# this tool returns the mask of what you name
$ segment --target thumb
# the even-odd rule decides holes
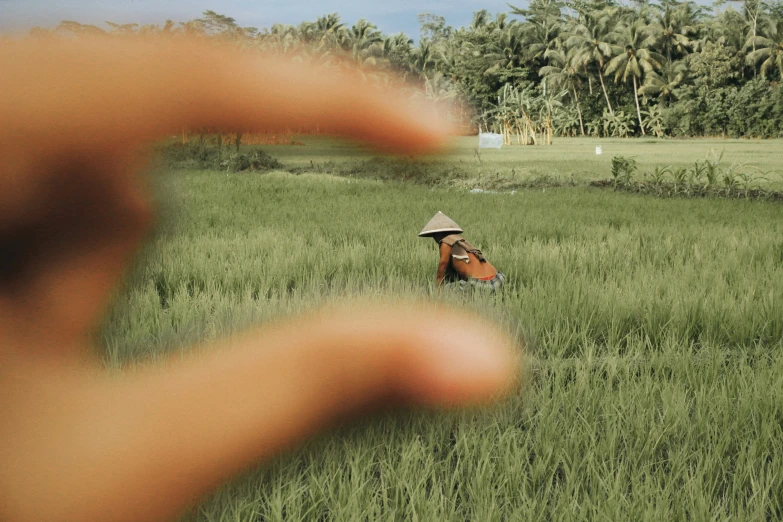
[[[47,429],[15,430],[15,442],[0,450],[14,456],[4,481],[20,519],[33,514],[49,520],[159,520],[175,517],[191,502],[249,464],[264,460],[330,425],[333,421],[382,407],[409,405],[448,407],[483,404],[512,391],[518,372],[518,357],[510,340],[491,324],[468,315],[423,306],[387,307],[375,305],[313,314],[212,347],[209,356],[171,363],[167,370],[151,369],[124,380],[73,393],[55,388],[35,405],[28,393],[25,405],[15,404],[26,425],[42,425]],[[47,490],[47,503],[42,508],[36,492]],[[31,424],[37,410],[42,418]],[[54,386],[38,382],[39,389]]]

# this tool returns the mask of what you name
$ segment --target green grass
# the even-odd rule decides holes
[[[441,171],[447,177],[467,178],[472,185],[483,186],[496,177],[509,178],[518,181],[543,177],[580,182],[610,178],[611,158],[620,155],[636,158],[640,174],[653,171],[656,166],[691,167],[697,161],[724,153],[721,164],[725,167],[735,164],[737,169],[759,176],[765,174],[779,189],[783,189],[783,152],[783,140],[739,140],[717,139],[679,140],[650,138],[640,139],[557,138],[552,146],[509,146],[499,150],[487,149],[481,151],[481,162],[475,154],[477,137],[463,137],[452,140],[449,156],[432,158],[423,161],[436,163],[435,171]],[[306,146],[263,146],[264,150],[281,161],[287,168],[324,171],[350,171],[361,161],[367,162],[366,153],[361,147],[345,142],[317,136],[296,137]],[[369,162],[367,171],[359,177],[372,176],[377,163]],[[599,157],[595,153],[595,146],[601,144],[604,152]],[[425,170],[422,174],[431,174]]]
[[[358,296],[443,300],[494,318],[519,340],[528,362],[521,393],[491,410],[445,414],[417,412],[390,414],[344,427],[268,464],[224,487],[187,517],[196,520],[780,520],[783,516],[783,215],[780,204],[718,199],[662,199],[577,186],[499,194],[470,194],[462,190],[314,175],[179,171],[158,175],[162,206],[160,226],[133,269],[103,327],[104,359],[111,368],[151,358],[258,323]],[[502,296],[434,294],[436,245],[415,235],[437,209],[453,217],[510,281]],[[608,177],[612,147],[648,147],[651,151],[637,161],[652,164],[669,155],[663,147],[680,146],[678,160],[702,159],[706,141],[676,142],[604,141],[604,156],[576,160],[576,146],[593,149],[592,141],[558,140],[553,147],[524,147],[482,152],[485,169],[505,154],[519,162],[569,177],[569,169],[595,169],[596,177]],[[302,147],[263,147],[285,165],[309,165],[308,157],[364,165],[366,159],[347,146],[317,140]],[[758,150],[783,150],[770,142],[715,142],[724,145],[730,162],[733,146],[752,157],[765,158]],[[445,162],[476,161],[467,146]],[[781,163],[781,152],[761,167]]]

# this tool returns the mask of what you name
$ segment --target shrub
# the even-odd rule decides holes
[[[257,149],[247,153],[241,152],[234,152],[228,147],[210,147],[203,140],[184,143],[174,143],[165,145],[158,150],[171,167],[178,168],[223,170],[231,172],[250,170],[256,171],[263,170],[282,169],[283,165],[277,160],[262,150]]]
[[[613,180],[613,185],[616,187],[620,186],[620,187],[629,185],[632,177],[637,169],[636,161],[634,158],[622,156],[614,156],[612,159],[612,167],[611,171]]]

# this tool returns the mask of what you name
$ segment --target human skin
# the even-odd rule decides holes
[[[445,277],[446,271],[450,266],[456,272],[460,279],[465,280],[472,278],[482,278],[494,276],[497,272],[494,266],[487,261],[482,263],[474,254],[467,252],[469,262],[456,261],[451,257],[452,247],[444,243],[439,242],[449,234],[446,234],[434,236],[433,238],[439,246],[439,262],[436,277],[437,284],[440,285]]]
[[[90,340],[127,265],[152,222],[152,211],[140,171],[145,144],[186,127],[243,131],[315,128],[363,141],[389,152],[422,153],[443,145],[444,130],[429,111],[393,91],[356,88],[355,76],[311,69],[269,57],[243,55],[193,42],[124,40],[67,41],[30,39],[4,43],[0,51],[0,175],[4,185],[0,197],[0,458],[0,521],[137,521],[170,520],[235,473],[260,462],[340,420],[374,409],[415,405],[439,408],[486,404],[515,389],[519,359],[511,340],[494,326],[474,317],[432,307],[371,304],[318,312],[245,333],[193,352],[200,356],[171,359],[160,365],[141,366],[125,375],[108,375],[94,357]]]

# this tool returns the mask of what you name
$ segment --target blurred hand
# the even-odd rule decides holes
[[[88,343],[120,276],[151,221],[147,193],[136,173],[143,165],[142,146],[185,127],[249,131],[314,128],[360,140],[388,151],[414,153],[436,149],[447,133],[428,107],[415,105],[399,93],[358,87],[350,74],[312,70],[277,59],[242,55],[183,41],[24,41],[6,43],[0,50],[0,179],[0,245],[0,520],[105,521],[168,520],[235,473],[284,449],[338,419],[379,407],[414,405],[445,407],[485,403],[509,391],[516,381],[517,361],[510,340],[484,321],[452,312],[374,306],[327,311],[244,335],[199,358],[169,361],[165,367],[145,368],[123,377],[105,375],[91,358]]]

